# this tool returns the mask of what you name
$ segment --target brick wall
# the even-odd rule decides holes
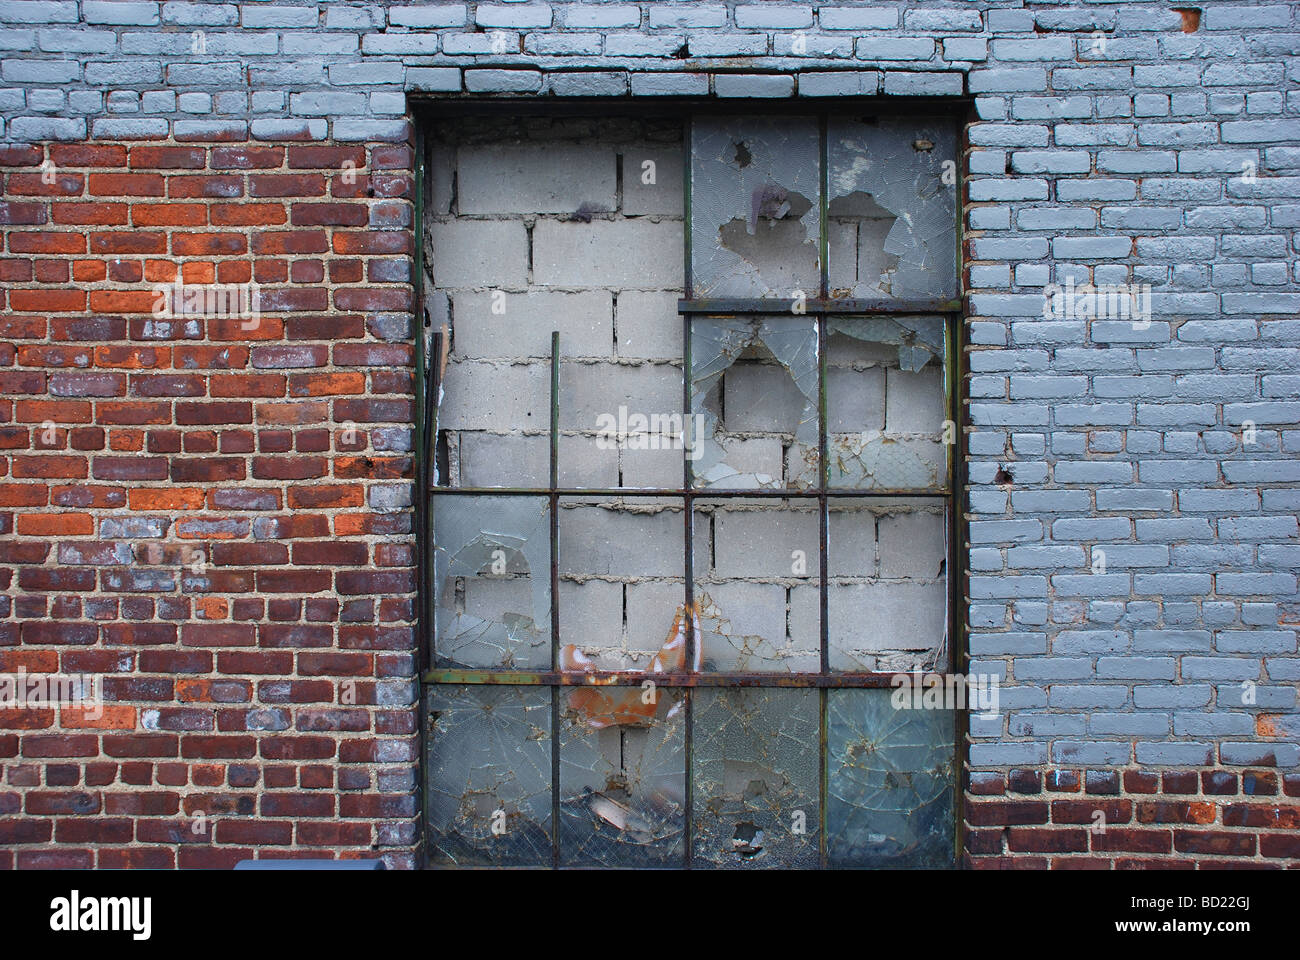
[[[410,341],[412,148],[406,144],[94,142],[3,146],[5,233],[0,482],[0,672],[102,674],[106,708],[100,718],[69,709],[0,710],[0,751],[7,777],[0,795],[0,863],[9,866],[228,866],[246,857],[388,854],[395,865],[409,863],[414,830],[413,557],[410,503],[413,350]],[[262,293],[259,318],[233,313],[156,316],[154,284],[173,284],[178,268],[189,290],[255,282]]]
[[[1300,13],[1297,3],[1207,3],[1185,17],[1168,4],[864,3],[245,4],[5,0],[0,3],[0,111],[4,126],[4,423],[0,655],[7,666],[105,671],[125,730],[88,732],[64,715],[0,734],[6,780],[0,790],[0,862],[197,862],[226,850],[359,852],[387,843],[408,863],[414,774],[409,548],[409,286],[391,265],[413,249],[408,197],[336,193],[339,153],[296,169],[295,149],[366,150],[364,171],[409,171],[409,96],[713,96],[753,98],[861,95],[970,95],[974,111],[965,163],[969,361],[970,669],[1004,676],[999,716],[971,721],[971,856],[1035,866],[1080,848],[1072,808],[1017,794],[1020,770],[1118,779],[1126,793],[1102,795],[1110,828],[1152,831],[1137,859],[1294,864],[1288,833],[1300,750],[1296,708],[1300,389],[1297,377]],[[266,270],[265,341],[216,327],[151,326],[141,292],[163,274],[154,261],[178,263],[189,279],[241,282],[241,270]],[[1152,324],[1043,316],[1044,286],[1069,280],[1151,285]],[[354,669],[396,685],[339,717],[338,687],[307,686]],[[323,193],[288,198],[254,193],[269,173],[326,180]],[[219,815],[239,806],[200,843],[189,842],[195,809]],[[374,467],[330,437],[353,420]],[[207,573],[184,574],[184,544],[202,544]],[[1103,866],[1124,862],[1089,833],[1087,851]],[[211,176],[211,196],[187,196],[182,177]],[[275,247],[285,232],[317,237],[306,249]],[[367,836],[323,836],[354,819]],[[271,673],[253,673],[242,657],[270,658]],[[201,169],[167,164],[199,150]],[[290,761],[267,752],[330,752]],[[323,698],[293,709],[275,697]]]

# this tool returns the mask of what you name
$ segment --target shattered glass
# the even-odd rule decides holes
[[[817,120],[806,117],[725,117],[703,116],[693,119],[691,139],[691,194],[690,231],[693,298],[796,298],[799,290],[811,298],[820,292],[820,136]]]
[[[691,324],[691,407],[692,443],[687,455],[692,459],[693,486],[733,489],[783,489],[816,487],[818,455],[818,343],[816,321],[811,317],[769,316],[765,317],[701,317]]]
[[[828,691],[828,788],[826,817],[828,863],[837,867],[951,868],[954,856],[954,783],[956,767],[954,714],[951,710],[896,709],[891,701],[894,691],[879,689],[833,689]]]
[[[931,489],[946,487],[954,428],[944,429],[947,418],[944,320],[940,317],[903,315],[858,317],[836,316],[828,317],[827,360],[827,425],[828,487],[868,489]]]
[[[560,764],[560,847],[562,863],[569,866],[649,867],[682,865],[684,859],[685,809],[685,703],[681,691],[657,687],[582,687],[561,691]],[[607,704],[611,696],[628,701],[628,707],[611,720]]]
[[[819,858],[819,762],[816,747],[819,737],[819,697],[817,689],[698,688],[695,692],[692,762],[694,794],[693,857],[697,866],[728,868],[807,868],[817,866]]]
[[[815,501],[775,501],[735,497],[724,501],[696,501],[694,567],[694,595],[699,617],[704,669],[708,671],[748,672],[816,672],[820,667],[819,549],[820,527]]]
[[[428,694],[428,789],[426,798],[430,857],[436,862],[458,865],[538,866],[551,864],[551,692],[549,688],[481,685],[437,685]]]
[[[551,661],[550,598],[550,549],[548,503],[546,497],[433,496],[433,560],[435,592],[435,658],[438,666],[480,669],[549,669]]]
[[[950,121],[927,118],[884,119],[870,122],[832,117],[828,129],[828,218],[830,295],[834,298],[953,298],[957,295],[956,184],[956,132]]]
[[[889,499],[864,500],[839,498],[829,504],[828,583],[828,657],[832,672],[909,672],[915,670],[945,670],[948,666],[947,506],[933,500]]]

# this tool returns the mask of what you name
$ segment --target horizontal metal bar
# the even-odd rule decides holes
[[[527,496],[546,497],[553,493],[561,497],[576,498],[685,498],[689,491],[673,488],[557,488],[479,487],[451,487],[431,486],[428,492],[435,495],[486,496]],[[817,499],[821,494],[817,489],[717,489],[702,487],[689,490],[691,498],[702,500],[744,498]],[[946,498],[952,494],[948,488],[887,489],[832,488],[825,491],[826,496],[832,498]]]
[[[928,298],[916,299],[874,298],[870,299],[834,298],[811,298],[801,301],[779,298],[718,298],[714,299],[678,299],[678,312],[684,314],[726,314],[771,313],[791,314],[796,304],[800,305],[800,314],[828,313],[832,314],[947,313],[961,311],[961,299]]]
[[[914,675],[902,671],[891,673],[795,673],[774,672],[721,673],[657,673],[637,671],[615,672],[500,671],[461,669],[434,669],[423,674],[422,681],[427,684],[505,685],[639,687],[648,680],[661,687],[770,687],[793,688],[883,688],[891,686],[895,677]],[[929,674],[947,675],[933,671]]]

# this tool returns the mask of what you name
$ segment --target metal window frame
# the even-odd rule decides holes
[[[684,868],[692,867],[694,787],[692,764],[693,690],[698,687],[756,687],[818,689],[819,704],[819,863],[828,867],[826,820],[828,785],[827,689],[886,688],[898,673],[830,671],[828,635],[828,502],[835,499],[926,498],[945,503],[947,524],[947,664],[941,675],[960,674],[968,658],[964,604],[966,524],[961,506],[966,483],[966,375],[962,288],[963,208],[967,188],[958,163],[957,206],[954,226],[958,295],[952,299],[831,299],[828,295],[828,208],[827,117],[848,112],[901,114],[912,108],[950,117],[957,130],[957,155],[963,155],[968,143],[959,98],[809,98],[765,111],[819,118],[821,179],[820,291],[799,314],[816,320],[818,343],[818,483],[815,488],[746,490],[693,487],[690,458],[683,457],[682,488],[560,488],[558,480],[560,350],[558,330],[552,333],[550,367],[549,484],[545,487],[435,487],[430,465],[437,451],[437,407],[445,349],[441,333],[433,330],[429,350],[425,345],[427,322],[423,308],[424,205],[428,191],[427,132],[430,118],[483,114],[566,116],[662,116],[680,119],[683,132],[684,246],[685,296],[677,303],[683,326],[683,417],[691,413],[691,326],[698,319],[746,314],[793,315],[791,299],[693,299],[691,251],[691,118],[706,113],[753,114],[753,101],[683,98],[652,105],[636,100],[594,100],[560,105],[515,98],[438,100],[417,111],[415,178],[416,389],[417,525],[421,750],[418,781],[422,866],[429,866],[426,827],[427,690],[438,685],[546,686],[551,688],[551,868],[560,868],[560,693],[565,686],[639,686],[647,680],[682,693],[684,704]],[[817,501],[819,516],[819,604],[821,665],[818,673],[743,672],[653,673],[642,671],[565,672],[560,669],[558,527],[560,499],[671,498],[683,503],[684,604],[694,611],[694,502],[747,498]],[[826,430],[827,322],[833,315],[887,315],[891,313],[925,313],[944,316],[945,414],[958,428],[949,454],[947,483],[939,488],[863,489],[829,488]],[[522,496],[547,497],[550,541],[551,669],[543,671],[448,669],[434,666],[433,498],[447,496]],[[960,806],[968,722],[964,709],[954,711],[954,864],[958,864],[965,834]],[[695,630],[686,629],[687,663],[693,662]]]

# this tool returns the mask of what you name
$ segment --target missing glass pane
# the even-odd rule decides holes
[[[890,690],[829,690],[828,695],[828,760],[827,843],[829,865],[844,867],[937,868],[953,866],[953,799],[956,768],[953,713],[949,710],[895,709]]]
[[[430,858],[436,862],[457,865],[538,866],[551,864],[551,690],[544,688],[497,686],[439,686],[432,687],[428,696],[428,758],[426,812]]]
[[[799,289],[809,296],[820,290],[820,145],[817,120],[810,118],[697,117],[692,124],[690,229],[693,296],[699,298],[736,297],[794,297]]]
[[[691,324],[692,374],[691,411],[697,434],[693,437],[692,468],[695,486],[734,489],[810,488],[817,484],[818,442],[818,344],[816,324],[813,318],[776,316],[761,318],[699,318]]]
[[[815,501],[731,500],[696,502],[694,572],[694,596],[699,614],[705,671],[760,672],[815,672],[820,668],[819,595],[820,572],[819,521]]]
[[[446,495],[433,498],[435,611],[435,658],[439,665],[486,669],[548,669],[551,661],[550,596],[550,550],[548,504],[544,497],[483,497]]]
[[[947,669],[948,584],[947,575],[947,518],[945,505],[932,501],[835,499],[829,504],[828,587],[828,627],[829,661],[832,671],[893,673]]]

